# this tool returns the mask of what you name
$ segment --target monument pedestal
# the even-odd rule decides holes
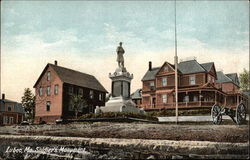
[[[96,113],[109,112],[128,112],[139,113],[143,113],[144,111],[137,108],[135,103],[134,103],[130,97],[130,85],[132,78],[133,80],[133,75],[126,71],[126,70],[125,66],[124,68],[117,68],[115,72],[113,74],[109,74],[109,77],[112,81],[112,95],[108,102],[106,102],[104,107],[97,107],[95,111]]]
[[[95,113],[110,112],[129,112],[140,113],[144,113],[144,111],[137,108],[135,103],[134,103],[130,97],[130,87],[131,81],[133,78],[133,74],[128,73],[124,65],[124,60],[123,55],[125,52],[123,48],[122,49],[122,44],[120,41],[120,46],[117,47],[117,52],[118,58],[117,56],[118,67],[113,74],[109,73],[109,77],[112,81],[112,95],[108,102],[106,102],[105,106],[101,107],[96,107],[95,112]]]

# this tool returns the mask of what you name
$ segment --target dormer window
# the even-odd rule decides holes
[[[47,74],[47,81],[50,81],[51,79],[51,74],[50,70]]]

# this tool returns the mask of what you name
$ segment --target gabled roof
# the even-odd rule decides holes
[[[148,70],[142,79],[142,81],[150,80],[154,80],[155,79],[155,75],[157,74],[161,67],[158,67],[154,68],[150,69],[152,70]]]
[[[226,74],[226,76],[230,78],[237,86],[240,86],[239,81],[237,74],[238,73],[229,73],[231,74]]]
[[[138,89],[133,93],[131,94],[131,98],[134,99],[141,99],[141,95],[142,89]]]
[[[214,64],[213,62],[207,62],[209,63],[205,63],[201,64],[202,67],[208,72],[209,72]]]
[[[178,69],[184,74],[198,73],[203,72],[208,72],[195,60],[191,60],[187,61],[184,61],[179,63],[178,65]]]
[[[70,69],[66,68],[56,65],[50,64],[49,62],[45,68],[37,81],[34,86],[35,87],[38,83],[42,76],[49,66],[53,67],[52,68],[56,73],[61,80],[62,82],[70,84],[75,85],[92,89],[102,91],[107,93],[106,89],[101,85],[101,84],[94,76],[84,73]]]
[[[200,73],[205,72],[205,73],[209,72],[214,65],[214,63],[212,62],[200,64],[195,60],[189,60],[187,61],[183,61],[178,64],[178,72],[182,74],[187,74]],[[160,70],[165,63],[169,64],[174,70],[175,68],[175,66],[167,62],[166,62],[160,67],[154,68],[153,67],[151,71],[148,70],[142,79],[142,81],[150,80],[154,80],[156,75]]]
[[[4,102],[5,103],[18,103],[18,102],[7,99],[0,99],[0,101]]]
[[[225,75],[222,71],[218,71],[217,73],[216,71],[217,77],[216,83],[220,83],[233,82],[232,79]]]
[[[175,65],[173,65],[167,62],[164,62],[164,63],[160,68],[158,72],[160,72],[160,70],[164,67],[162,66],[169,65],[175,72]],[[179,69],[177,68],[178,73],[181,73]]]

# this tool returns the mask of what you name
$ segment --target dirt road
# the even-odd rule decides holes
[[[27,135],[38,135],[61,136],[81,137],[96,138],[122,138],[145,139],[153,139],[176,140],[182,140],[203,141],[226,142],[248,142],[249,134],[248,129],[249,131],[248,125],[243,125],[239,126],[235,125],[207,125],[209,124],[201,125],[186,125],[164,124],[157,124],[135,123],[119,123],[99,122],[94,123],[75,123],[60,125],[41,125],[19,126],[5,126],[0,127],[0,134]]]

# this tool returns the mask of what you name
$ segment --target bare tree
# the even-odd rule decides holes
[[[76,120],[79,112],[79,110],[81,110],[85,105],[85,108],[87,104],[86,102],[81,95],[78,95],[74,94],[71,96],[70,103],[70,104],[75,112],[75,116]]]

